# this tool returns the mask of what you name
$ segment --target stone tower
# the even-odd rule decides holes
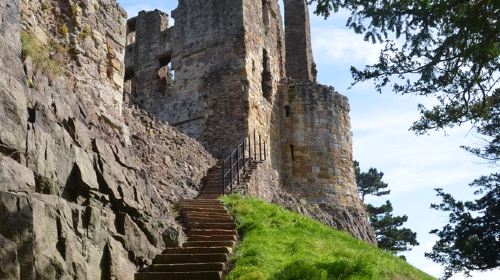
[[[316,71],[312,53],[308,6],[305,0],[285,0],[285,31],[283,25],[278,0],[180,0],[178,6],[172,13],[176,25],[168,28],[168,16],[158,11],[143,12],[128,21],[129,30],[126,65],[129,80],[124,87],[130,91],[130,103],[137,104],[196,139],[218,158],[223,159],[248,135],[255,131],[268,146],[266,153],[268,160],[262,164],[253,185],[256,189],[264,187],[268,190],[253,192],[271,200],[267,193],[277,193],[280,188],[317,206],[331,217],[329,224],[348,231],[360,238],[374,243],[373,232],[368,224],[365,212],[357,193],[352,160],[352,137],[350,125],[348,100],[333,89],[316,83]]]
[[[287,76],[295,80],[302,81],[316,81],[316,69],[313,57],[311,40],[309,12],[306,0],[284,0],[285,12],[286,59],[286,64]]]

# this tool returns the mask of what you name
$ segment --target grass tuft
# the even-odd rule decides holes
[[[266,280],[272,279],[283,280],[314,280],[347,279],[357,280],[366,279],[435,279],[413,267],[401,259],[362,241],[356,239],[344,232],[338,231],[311,219],[254,198],[246,198],[236,195],[231,195],[222,199],[236,219],[239,234],[242,239],[237,248],[233,261],[234,267],[225,279]]]
[[[51,52],[59,52],[64,55],[66,51],[63,47],[55,43],[52,43],[48,45],[42,43],[38,41],[36,37],[31,33],[26,31],[22,31],[21,33],[22,51],[23,57],[31,57],[35,68],[46,74],[51,78],[53,78],[63,73],[63,68],[61,67],[61,63],[51,58],[50,55]]]

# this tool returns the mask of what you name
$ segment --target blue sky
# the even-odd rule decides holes
[[[349,90],[352,79],[349,71],[351,64],[359,68],[376,61],[380,47],[363,41],[362,37],[344,27],[347,14],[341,11],[326,20],[311,14],[311,25],[314,55],[318,70],[318,81],[324,84],[333,86],[341,93],[349,97],[351,106],[351,117],[354,139],[354,158],[359,161],[362,171],[374,166],[385,173],[384,177],[391,189],[391,195],[382,198],[391,200],[396,214],[405,214],[410,217],[406,226],[417,232],[420,246],[405,254],[410,263],[434,276],[442,275],[443,268],[424,257],[424,253],[430,251],[436,239],[427,232],[435,228],[440,228],[447,222],[447,217],[444,213],[432,210],[428,205],[439,201],[435,196],[434,188],[439,187],[461,199],[473,199],[472,191],[467,184],[479,176],[490,173],[494,168],[465,151],[459,146],[480,144],[481,140],[467,127],[456,128],[445,132],[435,132],[425,136],[416,136],[408,130],[414,120],[418,119],[417,104],[432,104],[433,100],[410,96],[394,95],[389,89],[380,94],[375,91],[373,84],[367,83],[355,86]],[[178,5],[176,0],[117,0],[127,11],[130,17],[135,15],[141,10],[159,9],[168,13]],[[497,279],[500,272],[498,270],[482,273],[474,273],[472,279],[490,280]],[[453,280],[466,279],[461,275],[456,275]],[[376,200],[369,201],[375,204],[383,202]]]

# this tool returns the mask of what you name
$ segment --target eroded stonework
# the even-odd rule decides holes
[[[128,46],[126,52],[126,69],[130,74],[125,84],[134,84],[134,90],[130,91],[131,101],[195,138],[219,160],[224,159],[246,136],[256,133],[266,145],[266,162],[258,170],[259,175],[243,188],[250,194],[272,201],[291,201],[286,199],[273,199],[277,194],[284,192],[305,201],[323,211],[326,223],[348,231],[359,238],[375,243],[373,231],[368,223],[364,207],[358,196],[353,170],[352,147],[348,99],[330,88],[316,83],[316,69],[312,53],[308,6],[305,0],[286,0],[284,29],[278,0],[234,0],[212,1],[180,0],[178,6],[172,13],[176,25],[168,26],[168,15],[159,11],[143,12],[128,21]],[[160,88],[156,85],[167,82],[162,76],[165,65],[167,71],[173,71],[173,80],[168,80],[168,87]]]

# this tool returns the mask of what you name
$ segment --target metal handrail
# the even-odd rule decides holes
[[[252,163],[258,162],[257,151],[257,144],[259,150],[258,155],[261,162],[267,160],[266,149],[266,142],[262,142],[260,133],[258,137],[258,145],[257,140],[256,130],[253,131],[253,144],[251,135],[248,135],[230,154],[227,158],[222,161],[222,194],[232,193],[235,182],[240,185],[240,176],[246,174],[248,166]],[[252,158],[252,143],[254,147]],[[229,167],[226,172],[226,165],[229,164]],[[246,155],[247,151],[249,155]]]

